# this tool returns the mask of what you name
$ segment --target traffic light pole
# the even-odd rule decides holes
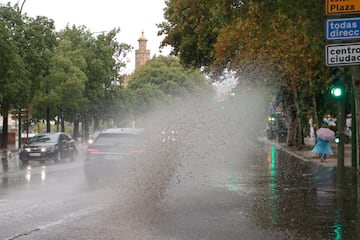
[[[356,169],[358,165],[357,160],[357,150],[356,145],[357,147],[356,122],[355,99],[354,84],[352,84],[351,93],[351,135],[352,161],[352,166],[355,170]]]
[[[336,101],[337,105],[337,132],[336,134],[339,139],[339,142],[337,146],[337,165],[336,172],[337,170],[336,178],[336,182],[337,186],[342,187],[345,181],[344,176],[345,172],[344,161],[344,146],[345,136],[344,132],[345,128],[345,96],[343,77],[343,71],[339,68],[335,68],[333,71],[334,81],[333,79],[333,84],[330,91],[332,96]]]
[[[344,168],[344,148],[345,136],[344,132],[345,126],[345,105],[343,97],[342,99],[339,99],[338,103],[338,107],[337,126],[337,134],[339,138],[339,143],[337,146],[337,166],[343,168]]]
[[[344,144],[345,136],[344,132],[345,122],[345,105],[344,98],[340,98],[337,103],[338,107],[337,122],[337,135],[339,138],[339,142],[337,146],[337,154],[336,183],[338,187],[343,187],[345,183],[345,177],[344,156]]]

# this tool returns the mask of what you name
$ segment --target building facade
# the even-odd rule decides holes
[[[137,50],[135,50],[135,69],[136,69],[140,66],[145,64],[150,58],[150,50],[147,49],[147,41],[148,41],[144,35],[144,33],[143,31],[139,39],[138,40],[139,45]],[[127,87],[128,83],[131,79],[131,74],[127,74],[122,76],[123,78],[122,82],[124,83],[121,85],[125,88]]]
[[[138,50],[135,51],[135,69],[142,65],[144,65],[150,58],[150,50],[147,49],[147,41],[148,41],[144,35],[144,32],[142,32],[142,34],[138,40],[139,46]]]

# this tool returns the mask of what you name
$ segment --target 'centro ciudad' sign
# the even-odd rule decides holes
[[[331,44],[326,46],[326,65],[329,66],[351,65],[360,65],[360,43],[347,43],[343,44]]]
[[[326,0],[326,14],[330,15],[333,14],[348,14],[360,12],[360,1],[358,0]]]

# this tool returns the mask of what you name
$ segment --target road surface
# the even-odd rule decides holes
[[[181,240],[206,239],[210,240],[227,239],[360,239],[359,209],[357,203],[357,180],[348,175],[348,186],[340,190],[335,187],[335,169],[305,163],[291,158],[274,146],[245,139],[241,134],[223,138],[219,136],[207,136],[216,139],[198,147],[196,138],[191,141],[177,142],[152,149],[140,159],[102,166],[96,173],[87,171],[81,156],[75,161],[66,160],[57,164],[49,162],[44,165],[32,162],[26,167],[6,173],[1,173],[0,198],[0,239],[19,239],[23,240],[48,239],[95,239],[177,239]]]

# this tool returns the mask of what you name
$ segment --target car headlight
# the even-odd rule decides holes
[[[49,147],[43,147],[41,148],[41,152],[53,152],[55,150],[55,146],[51,146]]]
[[[31,150],[32,149],[27,147],[22,149],[26,152],[30,152]]]

